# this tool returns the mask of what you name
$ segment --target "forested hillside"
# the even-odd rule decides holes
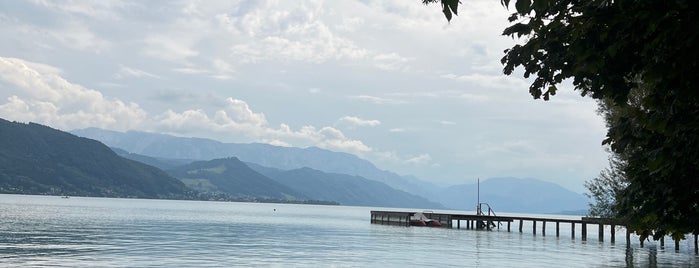
[[[71,195],[115,197],[170,198],[186,198],[189,191],[183,183],[154,167],[120,157],[103,144],[97,141],[80,137],[45,126],[33,123],[18,123],[0,119],[0,193]]]

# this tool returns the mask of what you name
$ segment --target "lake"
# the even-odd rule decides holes
[[[483,231],[417,227],[404,227],[370,224],[370,210],[383,208],[307,205],[161,200],[42,196],[0,195],[0,267],[227,267],[231,266],[332,267],[392,267],[396,266],[471,267],[698,267],[699,259],[694,253],[693,239],[682,240],[680,252],[675,252],[673,242],[667,238],[666,249],[661,249],[656,241],[646,242],[645,248],[640,248],[637,237],[628,249],[624,240],[624,230],[618,230],[617,243],[612,245],[607,238],[603,243],[597,240],[595,228],[588,231],[588,240],[571,239],[568,225],[562,224],[561,237],[533,235],[530,230],[522,233],[503,230]]]

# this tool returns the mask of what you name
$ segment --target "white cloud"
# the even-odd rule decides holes
[[[131,2],[105,0],[95,1],[66,1],[44,0],[29,0],[37,5],[40,5],[52,10],[58,10],[63,12],[89,16],[96,19],[117,19],[121,16],[116,15],[118,10],[125,8],[130,5],[135,5]]]
[[[380,69],[392,71],[395,70],[406,71],[410,70],[408,62],[412,60],[412,59],[401,56],[394,52],[387,54],[379,54],[374,56],[373,59],[375,62],[375,66]]]
[[[209,73],[209,71],[204,69],[196,68],[184,67],[180,67],[182,68],[173,68],[172,70],[179,73],[188,74],[204,74]]]
[[[100,52],[110,48],[113,45],[108,41],[100,37],[99,37],[84,24],[79,22],[68,22],[61,28],[57,30],[49,32],[52,37],[60,41],[64,47],[69,48],[83,50],[91,50],[96,52]]]
[[[247,103],[241,100],[230,98],[226,99],[227,104],[226,109],[218,112],[217,115],[219,114],[225,118],[231,118],[229,117],[230,114],[235,122],[257,126],[263,126],[267,124],[267,121],[263,113],[256,113],[251,110]]]
[[[235,73],[235,68],[233,65],[222,59],[215,59],[212,64],[214,73],[216,73],[211,77],[218,79],[226,80],[232,78],[234,73]]]
[[[198,56],[200,52],[192,48],[192,41],[186,39],[173,37],[168,35],[161,34],[157,34],[149,37],[144,40],[146,46],[143,52],[145,54],[152,57],[163,60],[178,63],[187,63],[187,59],[191,57]]]
[[[268,140],[264,139],[260,141],[263,143],[266,143],[272,145],[282,147],[293,147],[292,145],[286,142],[279,140]]]
[[[430,163],[432,160],[431,156],[428,154],[420,154],[422,155],[414,156],[404,161],[406,162],[404,163],[421,165]]]
[[[481,102],[490,101],[491,99],[492,98],[487,95],[483,94],[463,93],[459,95],[459,98],[469,101],[476,102]]]
[[[348,124],[351,126],[369,126],[371,127],[380,125],[382,123],[378,120],[367,120],[352,116],[344,116],[337,121]]]
[[[388,132],[392,132],[396,133],[401,132],[405,132],[406,130],[402,128],[392,128],[388,130],[390,131]]]
[[[321,148],[325,148],[333,150],[337,150],[341,151],[350,152],[361,155],[362,153],[371,151],[371,149],[360,141],[356,140],[349,139],[340,131],[331,127],[323,127],[318,133],[322,138],[318,144]]]
[[[263,142],[286,146],[317,146],[323,148],[359,154],[373,150],[361,141],[346,137],[341,131],[332,127],[324,127],[317,129],[312,126],[306,126],[294,131],[287,124],[282,124],[277,128],[270,128],[264,114],[252,110],[246,102],[238,99],[228,98],[224,100],[224,107],[212,113],[208,113],[201,109],[187,109],[181,112],[169,110],[151,117],[135,103],[128,104],[116,99],[105,98],[100,92],[71,83],[53,73],[58,69],[38,64],[29,64],[22,60],[10,58],[0,58],[0,81],[12,85],[13,93],[5,103],[0,104],[0,116],[12,120],[37,122],[66,130],[89,127],[99,127],[108,129],[123,130],[133,129],[159,131],[176,134],[201,134],[207,136],[214,132],[223,135],[243,135],[254,141]],[[378,121],[347,117],[354,124],[377,125]],[[50,73],[42,73],[28,66],[42,66]]]
[[[456,122],[445,120],[441,120],[437,122],[443,125],[456,125]]]
[[[71,83],[54,73],[55,68],[40,68],[42,71],[29,67],[43,65],[31,64],[19,59],[9,58],[0,58],[0,80],[12,85],[12,94],[4,104],[0,104],[0,116],[10,119],[42,123],[63,129],[68,129],[86,127],[100,127],[125,130],[138,125],[146,119],[146,112],[134,103],[125,103],[119,100],[104,97],[100,92]]]
[[[502,74],[498,75],[489,75],[474,73],[474,74],[461,75],[449,74],[445,74],[440,76],[443,78],[463,82],[476,85],[483,88],[491,88],[511,90],[519,90],[528,88],[529,84],[522,79],[515,77]]]
[[[354,32],[356,31],[364,25],[365,21],[363,18],[359,17],[346,17],[345,19],[344,17],[342,23],[335,27],[338,29],[342,31],[349,32]]]
[[[367,95],[359,95],[357,96],[352,96],[349,98],[368,102],[369,102],[377,104],[404,104],[408,102],[402,100],[385,98]]]
[[[118,79],[139,78],[147,77],[150,78],[155,78],[159,80],[160,76],[141,70],[124,66],[120,66],[120,68],[118,72],[114,75],[114,78]]]
[[[297,130],[292,130],[287,124],[282,124],[277,128],[269,127],[264,114],[252,111],[244,101],[231,98],[228,98],[226,108],[214,112],[212,116],[199,109],[187,110],[180,112],[169,110],[159,115],[154,118],[155,126],[153,130],[181,134],[194,134],[217,133],[221,135],[230,135],[234,134],[243,135],[254,141],[269,141],[287,146],[316,146],[327,149],[360,154],[372,150],[361,141],[348,138],[339,130],[332,127],[324,127],[317,129],[312,126],[304,126]]]
[[[437,163],[433,163],[430,155],[426,153],[417,155],[407,155],[401,156],[395,151],[377,151],[372,152],[373,155],[378,161],[386,163],[391,163],[403,165],[418,166],[431,166],[435,167],[440,165]]]
[[[511,140],[507,141],[504,141],[496,144],[490,143],[478,146],[479,148],[477,152],[479,154],[485,155],[489,154],[496,155],[506,155],[523,156],[532,155],[536,153],[536,147],[531,141],[525,140]]]

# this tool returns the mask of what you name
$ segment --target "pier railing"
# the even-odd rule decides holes
[[[497,216],[494,211],[490,206],[488,203],[479,203],[477,206],[477,215],[485,216]],[[495,222],[491,221],[477,221],[476,224],[476,228],[479,229],[487,229],[489,230],[495,227],[496,227]],[[487,208],[487,215],[483,212],[483,206],[484,204]],[[501,222],[498,221],[497,228],[502,227]]]

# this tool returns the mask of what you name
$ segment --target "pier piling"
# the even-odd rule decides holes
[[[532,221],[532,227],[533,235],[536,235],[536,221]]]
[[[522,233],[523,231],[522,232],[523,225],[523,221],[521,218],[519,221],[519,232]]]
[[[560,237],[560,222],[556,222],[556,237]]]
[[[545,236],[546,234],[546,221],[542,221],[542,236]]]

